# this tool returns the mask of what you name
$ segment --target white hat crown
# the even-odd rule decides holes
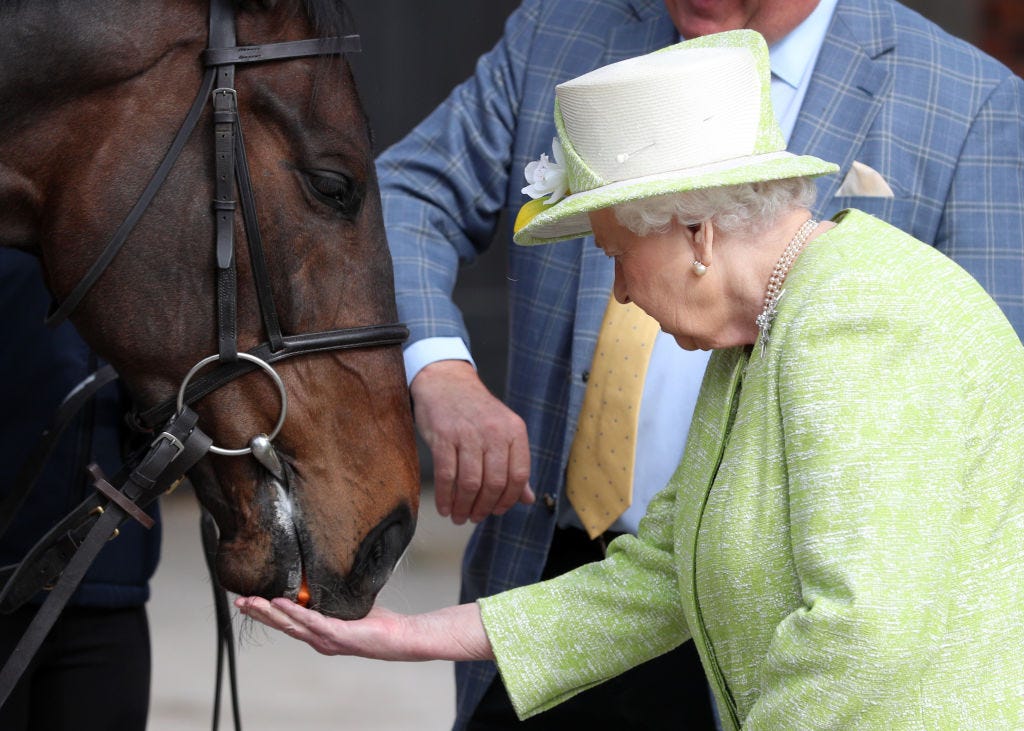
[[[515,242],[525,245],[548,243],[589,233],[588,212],[633,200],[689,190],[837,172],[838,166],[811,156],[788,153],[771,105],[771,73],[767,44],[756,30],[735,30],[685,41],[660,51],[605,66],[555,87],[556,165],[542,155],[541,161],[527,166],[528,194],[535,199],[523,206],[515,223]]]
[[[555,87],[563,134],[562,145],[583,164],[570,166],[570,190],[577,192],[619,181],[698,167],[755,154],[761,122],[760,76],[753,55],[743,48],[702,48],[666,51],[626,60],[600,69]],[[678,63],[678,54],[686,55],[686,64]],[[575,171],[583,172],[582,180],[575,180]]]

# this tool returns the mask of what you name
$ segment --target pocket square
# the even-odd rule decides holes
[[[876,170],[858,161],[854,161],[851,168],[837,191],[835,196],[854,196],[871,197],[894,198],[893,190]]]

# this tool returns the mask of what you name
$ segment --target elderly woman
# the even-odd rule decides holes
[[[933,249],[865,214],[848,210],[829,223],[812,220],[813,176],[835,172],[835,165],[785,152],[770,108],[767,50],[756,32],[738,31],[689,41],[662,52],[605,67],[558,87],[556,161],[532,165],[530,187],[548,189],[556,201],[538,199],[523,207],[516,242],[541,244],[593,230],[598,246],[615,259],[615,296],[646,309],[683,348],[713,349],[680,467],[670,485],[651,503],[638,535],[614,540],[605,560],[552,580],[424,615],[402,616],[378,608],[359,622],[332,620],[284,600],[238,599],[240,611],[313,645],[319,652],[396,659],[496,659],[517,712],[525,718],[691,639],[696,643],[727,729],[1024,729],[1024,347],[995,304],[965,272]]]

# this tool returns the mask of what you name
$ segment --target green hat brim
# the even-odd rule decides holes
[[[674,171],[617,182],[589,190],[569,195],[551,206],[537,206],[538,201],[528,202],[530,216],[522,221],[524,211],[517,220],[514,242],[526,246],[552,243],[592,234],[588,214],[593,211],[632,201],[668,194],[762,181],[831,174],[839,171],[839,166],[812,156],[800,156],[787,152],[773,152],[680,171]]]

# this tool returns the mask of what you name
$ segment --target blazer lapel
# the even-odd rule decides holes
[[[789,144],[790,151],[800,154],[810,154],[840,165],[839,174],[822,179],[819,183],[819,201],[831,201],[851,167],[892,83],[891,75],[879,58],[894,47],[893,19],[890,12],[873,0],[859,2],[840,0],[821,51]]]

